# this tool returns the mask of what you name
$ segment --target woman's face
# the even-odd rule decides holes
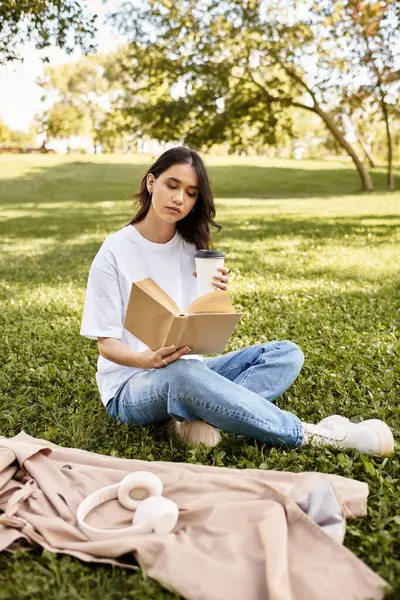
[[[151,173],[147,178],[147,188],[152,194],[152,207],[156,214],[165,221],[172,223],[179,221],[185,217],[193,208],[199,196],[199,184],[196,170],[190,164],[177,164],[170,167],[160,175],[156,180]]]

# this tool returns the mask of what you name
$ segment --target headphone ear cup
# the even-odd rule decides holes
[[[153,532],[159,534],[163,534],[170,533],[176,525],[179,515],[179,509],[175,502],[161,496],[153,496],[141,502],[136,510],[133,519],[133,525],[139,525],[145,527],[148,532]]]
[[[147,498],[154,496],[162,496],[163,484],[159,477],[150,472],[144,471],[138,471],[128,474],[121,482],[118,491],[118,499],[122,506],[130,510],[134,510]]]

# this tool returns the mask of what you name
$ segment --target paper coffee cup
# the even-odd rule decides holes
[[[212,282],[212,278],[218,268],[224,265],[224,260],[225,256],[221,251],[207,250],[198,250],[195,256],[197,279],[197,291],[199,296],[212,292],[216,290]]]

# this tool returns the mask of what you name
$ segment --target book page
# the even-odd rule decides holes
[[[235,313],[235,309],[231,300],[227,292],[221,291],[215,291],[201,296],[192,302],[186,309],[186,314],[213,313]]]
[[[168,310],[174,313],[179,313],[180,311],[178,306],[168,295],[153,279],[149,277],[143,280],[136,282],[135,281],[135,285],[152,297]]]
[[[196,314],[191,314],[181,319],[182,329],[179,329],[179,336],[167,343],[176,343],[180,346],[187,346],[191,348],[191,352],[195,354],[217,354],[223,351],[241,316],[239,313],[200,313]]]

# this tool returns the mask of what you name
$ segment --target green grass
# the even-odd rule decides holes
[[[0,432],[9,437],[22,430],[56,443],[102,453],[149,460],[186,461],[211,465],[334,473],[364,480],[370,485],[369,517],[349,522],[345,544],[393,586],[392,599],[400,594],[400,467],[398,450],[389,460],[364,457],[353,451],[343,452],[327,449],[290,450],[270,448],[260,442],[225,436],[220,446],[212,450],[175,447],[161,427],[137,428],[120,425],[107,416],[98,397],[95,379],[97,344],[78,336],[88,268],[104,237],[129,221],[133,202],[127,195],[134,193],[151,157],[0,157],[0,273],[1,331]],[[399,440],[400,355],[399,332],[400,304],[400,192],[386,193],[384,171],[378,169],[372,174],[377,192],[360,195],[357,175],[348,163],[230,158],[207,159],[217,204],[217,218],[224,230],[214,237],[215,246],[226,252],[233,275],[231,292],[244,315],[229,345],[229,350],[272,339],[289,339],[298,343],[305,353],[305,365],[297,381],[279,401],[279,405],[312,422],[337,411],[355,419],[380,418],[388,422]],[[35,550],[0,555],[0,598],[87,599],[136,599],[179,598],[139,572],[85,564],[73,558]]]

